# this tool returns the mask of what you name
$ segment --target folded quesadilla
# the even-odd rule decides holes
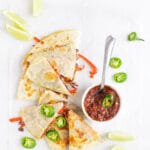
[[[78,32],[75,30],[63,30],[65,31],[61,31],[55,32],[43,38],[40,43],[37,43],[29,52],[26,56],[23,63],[23,69],[25,70],[30,64],[30,63],[34,56],[35,57],[40,55],[41,56],[46,57],[47,60],[56,67],[60,75],[61,75],[71,80],[74,78],[75,70],[77,55],[76,55],[78,47]]]
[[[70,95],[70,93],[62,81],[61,81],[59,76],[51,66],[48,62],[46,58],[40,56],[35,58],[27,69],[25,75],[25,77],[29,78],[29,79],[37,85],[41,87],[47,88],[56,92],[62,93],[68,95]]]
[[[61,111],[62,108],[63,110],[64,104],[62,103],[58,103],[54,104],[50,104],[35,106],[29,106],[22,108],[20,114],[24,122],[27,129],[35,138],[40,139],[45,133],[48,128],[52,122],[58,115],[59,111]]]
[[[39,98],[38,103],[40,104],[44,104],[57,102],[68,101],[66,97],[62,94],[53,92],[54,91],[49,90],[45,90],[41,95]]]
[[[68,124],[66,120],[65,122],[66,123],[65,127],[61,128],[57,127],[57,123],[59,123],[59,125],[65,124],[64,123],[64,121],[61,120],[63,119],[67,120],[64,118],[62,117],[64,116],[58,116],[55,121],[51,124],[47,131],[45,136],[44,137],[45,140],[47,144],[50,149],[51,150],[66,150],[68,147],[69,140],[68,142],[69,135]]]
[[[97,145],[99,142],[101,138],[100,137],[97,132],[94,131],[83,119],[71,110],[68,112],[68,116],[69,132],[69,150],[93,150],[95,145]]]

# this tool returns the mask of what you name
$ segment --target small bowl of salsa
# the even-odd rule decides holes
[[[105,121],[106,121],[110,120],[116,116],[120,108],[120,97],[116,90],[111,87],[107,85],[105,85],[103,90],[100,92],[99,93],[100,85],[93,85],[87,89],[84,94],[82,98],[82,108],[85,115],[88,119],[100,122]]]

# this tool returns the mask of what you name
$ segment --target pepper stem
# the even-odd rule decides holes
[[[146,41],[145,40],[137,37],[136,40],[142,41]]]

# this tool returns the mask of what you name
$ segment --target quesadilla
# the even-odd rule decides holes
[[[51,150],[66,150],[68,147],[68,141],[69,143],[68,139],[69,135],[68,124],[65,124],[67,125],[63,128],[61,128],[57,127],[56,123],[57,117],[56,119],[50,126],[47,131],[45,136],[44,137],[45,140],[47,144],[50,149]],[[50,134],[51,137],[48,136],[49,132],[51,132],[51,136]],[[62,116],[57,116],[60,117],[64,117]]]
[[[29,106],[22,108],[20,114],[27,129],[35,138],[39,139],[43,136],[50,125],[55,118],[56,117],[58,116],[59,110],[60,112],[62,108],[63,109],[64,104],[62,103],[58,103],[54,104],[51,104],[35,106]],[[44,112],[47,115],[43,115]],[[50,112],[50,116],[49,114]]]
[[[89,149],[93,150],[95,145],[96,146],[99,143],[100,139],[101,139],[97,132],[92,129],[83,119],[71,110],[68,113],[69,132],[69,150],[91,150]]]
[[[45,90],[41,95],[39,98],[38,103],[40,104],[44,104],[57,102],[68,101],[66,97],[62,94],[53,92],[54,91],[49,90]]]
[[[40,43],[37,43],[29,52],[26,56],[23,63],[23,70],[24,70],[29,66],[32,59],[32,58],[40,55],[41,56],[46,57],[50,64],[53,64],[57,69],[59,73],[60,74],[65,77],[71,80],[74,78],[75,70],[77,55],[76,55],[78,47],[78,32],[75,30],[63,30],[65,31],[61,31],[55,32],[43,38]]]
[[[40,56],[35,58],[27,69],[25,74],[25,78],[26,77],[28,78],[38,86],[42,87],[47,88],[56,92],[62,93],[67,95],[71,95],[70,94],[68,90],[62,81],[61,81],[59,76],[54,70],[48,62],[46,58],[42,57],[41,58]]]

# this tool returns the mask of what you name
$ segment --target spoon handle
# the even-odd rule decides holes
[[[115,37],[114,39],[111,35],[107,37],[106,40],[105,45],[104,60],[103,64],[102,77],[100,89],[101,91],[103,89],[105,84],[105,80],[106,70],[108,66],[112,52],[115,42]]]

